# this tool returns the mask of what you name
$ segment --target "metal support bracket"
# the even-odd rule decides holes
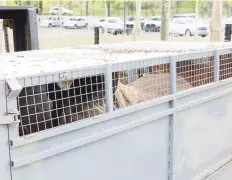
[[[4,24],[4,28],[5,30],[7,26],[13,30],[14,46],[14,51],[19,52],[17,51],[21,51],[34,50],[39,49],[38,33],[37,26],[37,20],[36,16],[37,12],[37,9],[32,7],[14,6],[0,6],[0,19],[4,19],[3,24]]]
[[[173,180],[173,157],[174,139],[174,125],[176,116],[176,112],[174,112],[170,115],[169,120],[169,139],[168,146],[169,144],[168,159],[168,180]],[[170,63],[170,91],[172,95],[175,95],[176,93],[176,80],[177,82],[176,73],[176,57],[169,57]],[[170,108],[172,109],[176,109],[176,97],[173,97],[175,98],[171,101],[170,102]]]
[[[19,83],[17,79],[7,79],[6,82],[8,86],[8,93],[7,98],[9,99],[13,99],[17,98],[22,90],[22,87]]]

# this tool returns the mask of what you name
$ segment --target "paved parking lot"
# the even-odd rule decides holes
[[[73,46],[84,45],[90,45],[94,44],[94,39],[93,24],[94,24],[102,17],[88,17],[89,29],[70,29],[58,28],[46,28],[38,27],[39,42],[40,46],[41,49],[48,48],[53,48]],[[133,36],[131,34],[129,35],[124,34],[115,36],[116,35],[106,34],[100,34],[100,43],[109,43],[120,42],[131,41],[133,40]],[[141,31],[141,32],[136,38],[136,40],[160,40],[160,33],[158,32],[147,32]],[[196,37],[170,37],[169,40],[180,41],[209,41],[209,36],[205,38],[200,37],[194,38]],[[13,43],[12,32],[9,32],[11,51],[13,51]],[[47,18],[49,16],[39,16],[37,17],[41,19],[39,20],[43,20]],[[210,20],[208,19],[201,19],[202,21],[207,22]],[[0,46],[2,43],[2,36],[0,36]],[[62,17],[65,19],[69,18],[69,16],[65,16],[67,17]],[[0,49],[2,50],[2,46]]]
[[[66,47],[71,46],[86,45],[90,45],[94,44],[94,32],[93,30],[83,29],[76,29],[52,28],[40,28],[39,26],[38,31],[40,47],[41,49],[46,48],[51,48]],[[132,41],[134,37],[130,34],[131,35],[121,34],[123,35],[100,34],[100,43],[110,43],[119,42]],[[160,40],[160,33],[158,32],[147,32],[141,31],[141,32],[136,38],[136,40]],[[204,38],[200,37],[194,38],[196,37],[170,37],[170,40],[179,41],[209,41],[209,36]],[[11,47],[13,41],[12,36],[12,32],[9,32],[10,41]],[[3,41],[1,40],[0,40],[1,43]]]
[[[54,28],[39,28],[39,36],[41,48],[59,47],[68,46],[85,45],[89,45],[94,43],[94,31],[92,30],[82,29],[72,30],[74,29]],[[126,34],[118,35],[104,34],[100,34],[100,43],[106,43],[121,42],[130,41],[134,40],[132,34],[128,35]],[[141,32],[137,37],[136,35],[136,40],[160,40],[160,33],[158,32],[147,32],[141,31]],[[170,37],[170,40],[181,41],[209,41],[209,36],[204,38],[198,36],[196,40],[195,37]]]

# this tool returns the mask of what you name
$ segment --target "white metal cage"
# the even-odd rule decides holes
[[[1,136],[0,141],[1,152],[0,173],[4,180],[47,180],[54,179],[59,180],[76,178],[86,180],[99,179],[106,180],[110,179],[115,180],[167,179],[176,179],[180,180],[197,179],[201,180],[205,179],[214,180],[214,177],[231,177],[231,160],[232,110],[232,86],[231,73],[232,47],[230,43],[135,42],[128,42],[118,44],[91,46],[81,46],[73,48],[52,49],[27,52],[20,52],[1,55],[0,62],[0,98],[3,102],[0,107],[1,118],[0,125]]]
[[[3,55],[1,62],[3,70],[0,75],[2,79],[17,79],[22,88],[17,98],[17,102],[19,113],[19,136],[22,136],[53,128],[73,122],[96,116],[132,105],[169,95],[171,94],[171,80],[170,73],[171,69],[170,65],[171,61],[176,61],[176,91],[179,92],[190,88],[212,83],[214,79],[214,49],[228,47],[227,44],[188,43],[176,42],[129,42],[120,44],[89,46],[82,46],[74,48],[68,48],[15,53]],[[220,79],[230,76],[230,55],[220,55]],[[169,56],[174,56],[171,60]]]

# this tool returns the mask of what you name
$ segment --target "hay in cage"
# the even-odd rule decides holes
[[[132,105],[140,103],[157,98],[169,95],[170,93],[170,74],[168,73],[160,73],[158,74],[151,74],[145,75],[137,80],[130,84],[125,85],[119,81],[118,84],[117,89],[115,93],[116,99],[116,107],[119,108],[123,108]],[[177,76],[177,83],[184,83],[187,85],[185,86],[178,86],[178,90],[184,90],[188,89],[192,87],[184,78]]]
[[[137,80],[130,84],[124,84],[119,80],[117,84],[118,84],[117,88],[115,92],[115,97],[114,108],[118,109],[128,107],[128,106],[138,104],[150,100],[158,98],[169,95],[170,93],[170,74],[168,73],[160,73],[158,74],[151,74],[145,75]],[[180,84],[185,84],[185,86],[178,86],[178,90],[184,90],[188,89],[192,87],[184,78],[177,76],[177,83]],[[98,109],[98,113],[100,114],[104,114],[105,112],[105,103],[101,101],[101,103],[96,103],[94,104],[96,109]]]

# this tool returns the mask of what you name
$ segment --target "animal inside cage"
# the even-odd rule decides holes
[[[54,128],[82,120],[94,117],[130,106],[166,96],[171,94],[171,61],[175,59],[176,67],[176,91],[178,92],[213,82],[214,76],[214,47],[224,47],[224,45],[218,44],[170,42],[132,42],[126,43],[108,45],[86,46],[82,46],[74,48],[68,48],[14,53],[3,56],[2,64],[7,65],[1,74],[3,78],[12,78],[16,78],[19,82],[22,88],[17,98],[17,107],[19,111],[19,136],[23,136],[34,133]],[[198,51],[202,51],[200,55],[196,55]]]
[[[97,115],[102,114],[100,107],[100,103],[105,101],[105,84],[103,75],[95,75],[97,76],[86,77],[78,79],[70,79],[67,81],[63,81],[40,85],[36,86],[26,87],[20,92],[18,99],[18,107],[20,111],[20,116],[21,122],[19,126],[20,134],[21,135],[31,134],[32,133],[62,125],[93,116]]]

